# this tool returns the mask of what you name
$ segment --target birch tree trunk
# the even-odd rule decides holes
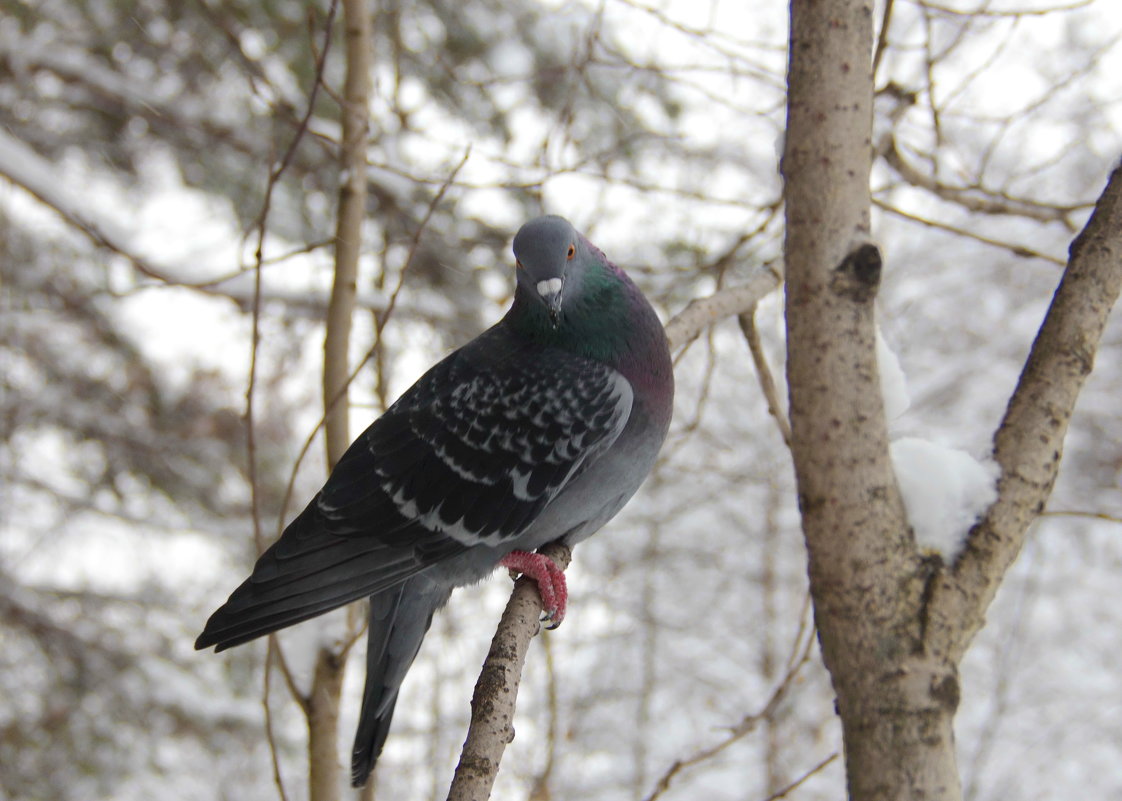
[[[340,186],[335,241],[335,273],[326,323],[323,375],[324,427],[329,471],[336,464],[350,443],[348,420],[349,342],[357,288],[357,276],[366,199],[366,149],[369,131],[369,104],[373,66],[371,18],[367,0],[342,0],[344,27],[346,69],[342,110],[342,140],[339,152]],[[306,710],[309,733],[309,801],[336,801],[340,796],[340,769],[337,744],[340,698],[346,664],[346,654],[324,645],[317,655],[311,692],[308,696]]]
[[[1005,572],[1019,551],[1029,524],[1044,506],[1057,470],[1068,419],[1122,279],[1122,181],[1116,173],[1072,251],[1068,267],[995,441],[995,457],[1002,470],[997,501],[971,533],[963,553],[949,567],[917,551],[891,466],[874,346],[874,303],[881,272],[881,256],[869,240],[872,97],[872,0],[792,0],[788,87],[788,128],[782,169],[786,195],[786,306],[792,446],[816,619],[824,661],[831,675],[843,728],[849,797],[857,801],[962,798],[954,751],[953,720],[959,698],[957,667]]]

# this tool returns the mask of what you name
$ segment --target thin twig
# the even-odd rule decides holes
[[[839,752],[833,752],[799,777],[784,787],[767,797],[764,801],[776,801],[786,796],[805,782],[825,768],[838,758]]]
[[[398,299],[404,287],[406,278],[427,227],[439,204],[470,157],[471,149],[469,144],[460,161],[447,176],[431,199],[425,213],[415,231],[405,260],[398,274],[396,285],[390,295],[384,310],[373,313],[374,329],[374,340],[368,352],[362,360],[363,365],[373,358],[375,362],[377,379],[375,393],[383,410],[388,405],[386,389],[384,335],[385,329],[397,305]],[[385,266],[379,279],[384,281]],[[383,264],[387,261],[383,253]],[[379,290],[384,287],[379,283]]]
[[[541,640],[544,659],[545,673],[546,700],[548,723],[546,730],[545,755],[545,763],[533,780],[527,801],[547,801],[551,796],[550,785],[557,759],[558,743],[558,730],[560,725],[559,702],[557,689],[558,683],[553,653],[552,638],[546,636]]]
[[[270,649],[272,649],[275,663],[281,674],[289,693],[304,713],[308,712],[309,700],[308,694],[300,688],[288,663],[279,639],[275,635],[271,635],[268,640]]]
[[[275,645],[276,641],[274,637],[269,637],[266,655],[265,683],[262,698],[262,704],[264,711],[266,737],[269,749],[274,781],[280,797],[280,801],[289,801],[286,791],[280,765],[279,753],[276,741],[274,721],[270,704],[271,688],[268,678],[272,661],[276,650]]]
[[[1041,513],[1041,517],[1079,517],[1102,520],[1109,522],[1122,524],[1122,517],[1105,513],[1075,510],[1048,510]]]
[[[667,769],[656,783],[650,794],[646,796],[645,801],[654,801],[668,790],[673,779],[682,771],[715,757],[756,729],[761,722],[773,719],[780,705],[793,685],[797,675],[809,660],[815,640],[813,636],[806,638],[805,644],[800,642],[805,631],[801,626],[794,642],[793,652],[798,654],[764,706],[758,711],[747,715],[737,724],[731,728],[730,734],[718,743],[701,749],[690,756],[676,761]]]
[[[925,190],[948,202],[956,204],[971,212],[989,215],[1026,217],[1041,222],[1059,222],[1070,230],[1075,230],[1069,216],[1082,208],[1085,204],[1054,205],[1024,198],[1018,198],[980,186],[953,186],[942,182],[936,177],[926,174],[908,162],[898,147],[895,137],[890,135],[881,141],[878,150],[888,165],[908,184]]]
[[[260,506],[260,496],[257,471],[255,425],[255,394],[257,379],[260,335],[261,297],[262,286],[261,265],[259,260],[254,269],[253,300],[251,310],[251,346],[250,361],[245,398],[245,416],[247,460],[247,474],[250,490],[251,521],[256,552],[260,554],[265,548],[261,527]]]
[[[894,0],[886,0],[881,20],[880,28],[878,33],[874,55],[872,69],[872,73],[874,80],[887,45],[887,40],[891,19],[894,4]]]
[[[952,234],[1005,250],[1018,258],[1036,258],[1060,266],[1064,266],[1066,262],[1061,258],[1035,250],[1026,246],[994,239],[948,223],[920,216],[903,210],[874,197],[873,204],[883,210],[922,225],[942,230]]]
[[[150,275],[150,277],[158,277],[162,284],[168,287],[205,291],[217,290],[222,284],[236,280],[247,272],[259,267],[278,265],[297,256],[308,254],[332,244],[333,239],[327,239],[307,243],[271,257],[265,258],[259,263],[241,266],[235,270],[207,279],[196,281],[181,280],[168,275]],[[142,286],[142,288],[152,288],[151,284]]]
[[[438,205],[454,182],[456,177],[468,161],[472,149],[470,145],[465,148],[464,154],[458,164],[453,168],[432,198],[420,223],[414,233],[407,256],[398,277],[397,283],[389,298],[386,307],[379,317],[379,338],[382,331],[396,307],[397,301],[404,284],[406,274],[413,261],[423,235]]]
[[[305,111],[298,124],[296,131],[280,161],[270,172],[265,189],[264,200],[261,210],[251,229],[258,232],[257,246],[255,250],[255,262],[258,267],[263,263],[263,245],[265,237],[267,219],[270,212],[273,189],[289,166],[299,144],[308,130],[309,123],[314,113],[316,99],[323,84],[323,76],[326,59],[330,49],[332,29],[336,13],[338,0],[331,0],[324,25],[324,45],[315,64],[315,71]]]
[[[780,400],[775,380],[768,364],[754,319],[756,308],[738,315],[738,322],[749,347],[756,370],[760,386],[768,405],[769,412],[772,416],[787,447],[791,448],[791,432],[790,425]]]
[[[979,8],[967,10],[956,9],[927,0],[923,0],[922,4],[924,8],[950,17],[985,18],[1006,18],[1019,19],[1025,17],[1042,16],[1073,11],[1089,6],[1095,0],[1081,0],[1065,5],[1056,5],[1042,8],[1028,9],[995,10],[984,8]]]

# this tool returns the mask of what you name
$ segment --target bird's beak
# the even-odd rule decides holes
[[[550,320],[554,328],[557,327],[562,304],[564,283],[562,278],[553,278],[539,281],[536,286],[537,292],[547,307]]]

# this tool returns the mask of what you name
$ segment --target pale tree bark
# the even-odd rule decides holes
[[[339,153],[340,183],[338,212],[335,239],[335,265],[333,286],[327,315],[324,351],[323,396],[325,409],[324,428],[329,471],[336,464],[350,443],[347,391],[350,374],[348,351],[356,295],[358,263],[362,245],[362,230],[366,198],[366,148],[369,131],[369,106],[373,65],[371,13],[366,0],[343,0],[346,69],[342,110],[342,140]],[[340,768],[337,743],[340,697],[346,664],[345,651],[323,645],[317,655],[311,688],[305,707],[309,732],[309,797],[311,801],[336,801],[340,796]]]
[[[325,406],[325,437],[329,470],[350,444],[348,420],[347,388],[349,377],[348,349],[357,287],[357,275],[366,199],[366,149],[369,131],[369,106],[373,65],[371,18],[366,0],[343,0],[346,69],[342,110],[342,139],[339,155],[340,181],[338,211],[335,235],[335,262],[334,279],[328,311],[324,351],[323,395]]]
[[[471,702],[472,713],[468,731],[448,794],[448,801],[478,801],[489,798],[506,745],[513,741],[515,733],[513,722],[522,672],[531,640],[541,630],[540,617],[544,609],[535,583],[527,576],[517,581],[498,625],[476,685]],[[554,542],[539,551],[548,556],[563,570],[567,569],[572,555],[569,547]]]
[[[952,726],[957,686],[953,666],[930,660],[922,649],[922,607],[928,570],[914,546],[891,465],[875,355],[874,303],[881,267],[879,254],[869,241],[872,98],[872,3],[867,0],[792,0],[787,135],[783,164],[787,221],[785,248],[789,386],[792,446],[815,611],[823,657],[832,678],[843,728],[850,798],[859,799],[953,799],[959,795]]]
[[[1115,168],[1086,226],[1070,246],[1068,264],[1028,358],[1017,387],[994,438],[994,457],[1001,469],[998,499],[971,531],[964,549],[950,571],[941,571],[931,585],[931,599],[927,607],[927,646],[958,661],[984,622],[984,615],[1005,573],[1020,552],[1028,526],[1044,508],[1058,472],[1065,435],[1079,391],[1090,372],[1107,318],[1122,289],[1122,166]]]
[[[671,350],[687,345],[715,323],[730,316],[746,313],[754,309],[761,300],[779,287],[783,280],[783,272],[775,267],[761,267],[753,272],[744,283],[723,289],[709,296],[691,301],[685,308],[666,323],[665,330]]]
[[[998,500],[971,533],[964,553],[950,569],[917,551],[893,475],[875,357],[873,304],[880,277],[881,258],[869,238],[872,74],[872,4],[866,0],[792,0],[787,133],[783,165],[787,221],[785,249],[789,387],[792,442],[815,614],[824,661],[831,675],[843,728],[849,797],[856,800],[962,798],[954,751],[953,720],[959,697],[957,666],[1004,573],[1018,552],[1028,525],[1044,506],[1058,467],[1062,441],[1078,389],[1088,373],[1106,316],[1118,293],[1122,231],[1116,176],[1073,249],[1069,266],[995,442],[995,456],[1002,469]]]

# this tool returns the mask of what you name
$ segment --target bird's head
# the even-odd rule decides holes
[[[578,297],[586,266],[593,255],[589,245],[568,221],[559,216],[549,215],[534,219],[523,225],[514,238],[513,249],[516,259],[518,288],[534,302],[541,303],[546,309],[551,323],[555,328],[560,320],[566,299]]]

